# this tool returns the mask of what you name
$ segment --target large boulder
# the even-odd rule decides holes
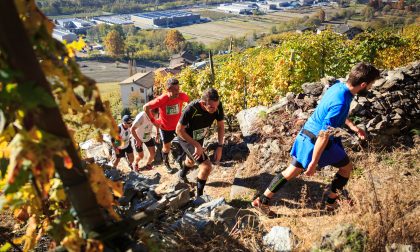
[[[267,113],[268,109],[267,107],[263,106],[258,106],[252,108],[243,110],[239,112],[236,116],[237,120],[238,120],[241,131],[244,137],[250,136],[255,133],[259,132],[259,128],[254,126],[257,124],[261,122],[262,120],[261,116],[262,112],[263,114]]]
[[[272,251],[281,252],[292,251],[293,247],[293,237],[290,228],[281,226],[274,226],[270,231],[270,232],[263,237],[263,243],[264,245],[269,247]]]
[[[329,232],[325,233],[322,237],[320,244],[316,249],[323,251],[364,251],[366,242],[366,237],[365,233],[357,228],[350,224],[341,224]]]
[[[302,88],[305,94],[313,95],[318,96],[322,94],[324,87],[323,83],[315,82],[313,83],[306,83],[302,84]]]
[[[210,202],[202,204],[195,210],[195,213],[199,214],[203,216],[210,217],[211,213],[216,207],[221,206],[226,204],[224,197],[221,197]]]

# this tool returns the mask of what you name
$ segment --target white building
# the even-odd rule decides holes
[[[303,6],[312,4],[314,1],[312,0],[299,0],[299,3]]]
[[[90,22],[77,18],[67,18],[65,19],[59,19],[55,20],[55,23],[61,28],[77,34],[84,33],[85,33],[87,29],[91,28],[94,24]]]
[[[257,4],[259,11],[265,12],[269,12],[268,11],[277,9],[277,5],[275,4],[270,4],[263,2],[258,2],[255,4]]]
[[[123,108],[128,108],[133,106],[140,107],[150,100],[150,97],[153,97],[154,76],[154,72],[149,71],[144,73],[138,73],[128,78],[120,83],[120,89],[122,101]]]
[[[92,18],[92,21],[98,24],[102,24],[115,25],[129,25],[134,23],[130,20],[127,20],[118,15],[114,15],[116,16],[101,16]]]
[[[240,14],[251,14],[253,10],[258,10],[258,8],[255,4],[249,3],[235,3],[231,4],[220,4],[220,6],[216,8],[227,13]]]
[[[62,30],[55,28],[53,30],[52,37],[62,42],[65,41],[68,43],[70,43],[78,39],[77,35],[73,33]]]
[[[276,6],[274,7],[276,8],[280,8],[290,6],[291,4],[294,0],[270,0],[272,1],[267,1],[267,4],[272,5]]]

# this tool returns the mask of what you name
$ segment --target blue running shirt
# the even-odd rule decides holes
[[[337,128],[338,127],[342,127],[348,115],[350,107],[350,104],[353,98],[352,94],[344,82],[338,82],[328,89],[322,98],[320,102],[311,116],[305,124],[303,128],[311,132],[318,137],[319,130],[325,130],[329,127]]]
[[[329,127],[337,128],[338,127],[342,127],[348,115],[353,96],[345,83],[339,82],[328,89],[313,113],[303,127],[305,129],[317,136],[321,130],[325,130]],[[299,133],[294,143],[290,154],[306,169],[310,162],[311,162],[314,146],[310,138],[302,133]],[[334,141],[330,148],[324,151],[321,156],[318,165],[323,166],[329,165],[337,163],[346,158],[346,154],[341,144],[341,141]]]

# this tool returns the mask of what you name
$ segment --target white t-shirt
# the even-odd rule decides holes
[[[124,129],[123,125],[121,124],[119,124],[118,127],[120,128],[120,132],[119,134],[121,138],[121,145],[117,148],[123,150],[124,149],[128,147],[130,143],[130,136],[131,138],[130,128]]]
[[[154,125],[153,124],[150,120],[146,113],[143,111],[138,114],[135,118],[133,122],[132,127],[136,127],[135,131],[137,135],[141,140],[143,142],[148,142],[152,138],[153,130]]]

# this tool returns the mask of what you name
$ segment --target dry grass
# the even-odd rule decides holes
[[[320,241],[322,234],[333,229],[339,224],[350,223],[365,231],[368,237],[367,243],[365,247],[365,251],[384,251],[386,245],[394,243],[420,245],[420,226],[419,222],[420,210],[419,206],[420,192],[419,175],[420,168],[419,163],[420,157],[418,148],[410,150],[398,150],[388,153],[368,153],[351,155],[355,160],[355,171],[347,188],[350,193],[350,202],[343,202],[337,212],[332,215],[326,214],[321,208],[315,207],[311,210],[307,209],[308,203],[307,190],[305,186],[297,203],[299,207],[295,209],[285,209],[285,207],[276,207],[275,209],[284,213],[284,217],[264,221],[264,225],[268,228],[275,225],[282,225],[289,226],[298,238],[299,242],[297,249],[307,251]],[[315,178],[315,180],[322,180],[322,178]]]
[[[329,213],[324,210],[321,203],[322,188],[330,182],[337,169],[327,169],[310,178],[306,177],[299,177],[280,191],[274,200],[272,210],[278,214],[278,218],[269,218],[265,216],[260,216],[259,228],[234,231],[230,230],[222,235],[218,234],[202,236],[188,232],[179,234],[180,248],[186,245],[186,251],[198,251],[206,247],[205,251],[262,251],[262,236],[274,226],[278,225],[290,227],[296,239],[295,251],[309,251],[320,242],[323,234],[334,229],[340,224],[351,224],[366,232],[367,240],[363,251],[385,251],[385,246],[393,243],[410,244],[418,248],[420,244],[420,226],[419,222],[420,210],[419,206],[420,192],[419,173],[420,147],[415,148],[407,150],[398,149],[391,152],[385,152],[375,153],[367,151],[356,153],[349,153],[355,165],[352,177],[347,187],[350,200],[342,201],[338,210],[333,213]],[[261,190],[267,186],[269,182],[257,181],[255,186]],[[251,169],[256,169],[256,165]]]

